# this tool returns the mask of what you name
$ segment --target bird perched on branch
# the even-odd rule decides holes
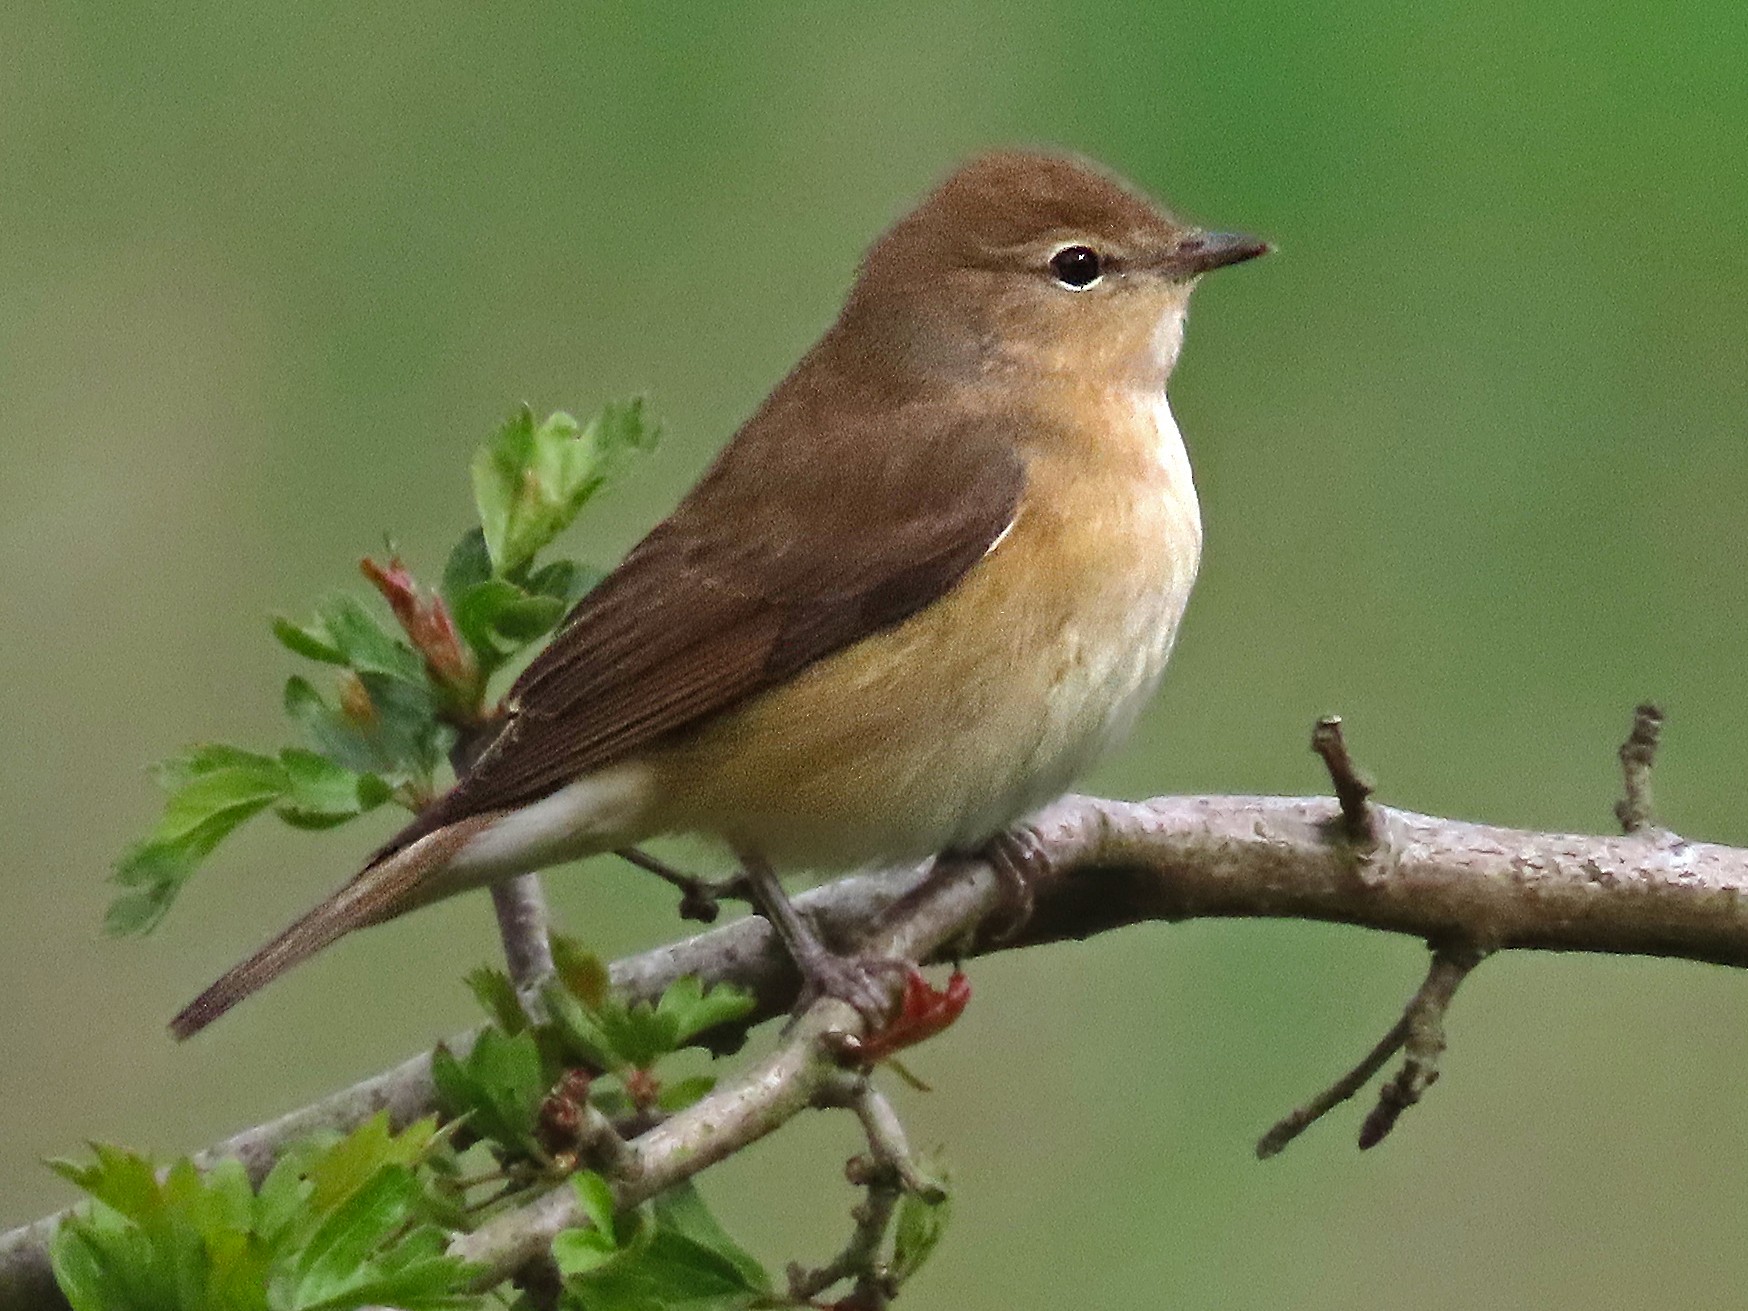
[[[1125,734],[1162,673],[1197,570],[1202,532],[1190,465],[1165,394],[1199,276],[1266,252],[1261,240],[1194,228],[1089,162],[1052,154],[1004,151],[964,164],[872,245],[839,318],[749,419],[686,498],[578,606],[509,692],[503,729],[453,787],[387,844],[357,876],[191,1003],[170,1026],[184,1038],[342,934],[463,890],[670,832],[698,833],[726,841],[810,985],[876,1013],[886,995],[870,963],[830,953],[786,899],[777,874],[993,849],[1012,863],[1004,836]]]

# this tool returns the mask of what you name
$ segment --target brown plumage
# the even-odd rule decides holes
[[[471,886],[674,830],[707,833],[782,867],[836,867],[980,844],[1052,796],[1125,730],[1162,669],[1200,557],[1200,525],[1193,483],[1164,394],[1191,288],[1201,272],[1263,252],[1261,242],[1199,233],[1094,167],[1063,157],[1009,151],[963,167],[872,246],[840,318],[736,435],[698,485],[578,607],[509,693],[507,726],[456,787],[396,836],[351,883],[202,995],[171,1024],[184,1037],[342,933]]]
[[[584,599],[507,695],[508,725],[459,784],[378,852],[377,860],[456,820],[525,804],[747,697],[781,683],[821,657],[892,625],[945,593],[1014,519],[1024,475],[1010,442],[984,424],[970,422],[930,431],[901,405],[848,413],[842,394],[818,396],[825,369],[800,369],[745,428],[691,494]],[[872,503],[887,510],[870,514],[867,451],[890,440],[894,426],[926,439],[894,444],[898,458],[884,458]],[[926,415],[926,397],[911,402]]]

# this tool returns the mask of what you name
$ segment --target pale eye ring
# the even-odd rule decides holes
[[[1053,276],[1064,287],[1077,291],[1088,289],[1100,281],[1105,271],[1104,262],[1096,251],[1085,245],[1074,244],[1061,248],[1050,257],[1049,266]]]

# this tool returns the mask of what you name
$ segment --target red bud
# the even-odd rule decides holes
[[[474,713],[482,687],[477,663],[461,639],[446,605],[439,595],[424,593],[398,556],[392,556],[386,566],[366,556],[360,563],[361,571],[383,596],[415,650],[420,654],[433,681],[463,712]]]

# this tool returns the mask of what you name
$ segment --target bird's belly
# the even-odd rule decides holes
[[[973,848],[1055,796],[1130,728],[1163,671],[1194,576],[1200,536],[1192,505],[1187,523],[1180,508],[1105,518],[1095,550],[1077,551],[1051,538],[1052,525],[1020,522],[1014,535],[944,597],[902,624],[822,661],[789,683],[717,718],[660,760],[661,828],[707,832],[756,847],[781,868],[841,869],[874,862],[920,859],[942,850]]]

